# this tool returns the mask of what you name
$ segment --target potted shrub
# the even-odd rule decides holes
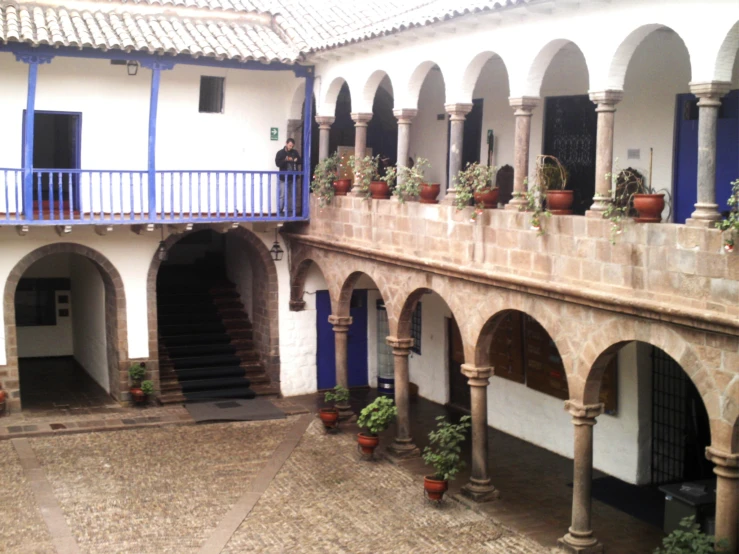
[[[337,428],[339,415],[337,405],[345,405],[348,403],[350,394],[347,388],[340,385],[336,385],[333,390],[327,391],[324,396],[324,401],[328,403],[332,402],[334,407],[328,408],[321,408],[319,411],[319,416],[324,425],[325,429],[329,430]]]
[[[146,400],[153,396],[154,392],[154,388],[153,381],[149,380],[145,380],[141,382],[141,389],[143,393]]]
[[[146,376],[146,369],[144,363],[133,363],[129,368],[129,375],[131,382],[130,395],[135,404],[140,404],[146,401],[146,396],[141,388],[142,382]]]
[[[476,207],[472,220],[476,217],[482,209],[492,209],[497,207],[499,191],[495,185],[496,167],[476,163],[468,163],[464,170],[460,171],[455,180],[456,195],[455,200],[455,205],[458,210],[465,209],[473,199]]]
[[[701,531],[699,524],[694,522],[694,516],[690,516],[680,520],[680,526],[685,529],[675,529],[666,537],[662,541],[663,548],[659,548],[655,549],[654,554],[729,554],[728,543],[724,540],[716,541],[714,536],[707,535]]]
[[[427,204],[434,204],[438,202],[436,199],[440,191],[440,184],[434,184],[424,183],[424,173],[430,166],[429,160],[419,157],[413,167],[402,166],[398,171],[398,182],[393,191],[393,194],[398,197],[399,201],[403,202],[408,199],[415,199],[420,197],[420,202]],[[393,171],[395,169],[389,168],[388,172]]]
[[[437,416],[437,429],[429,433],[429,446],[425,447],[423,454],[423,461],[434,468],[434,474],[424,477],[424,491],[429,500],[440,501],[448,488],[448,482],[454,479],[464,464],[461,458],[461,444],[465,439],[465,433],[471,427],[470,416],[463,416],[457,424],[449,423],[444,416]]]
[[[0,390],[0,414],[4,414],[6,410],[6,406],[7,394],[5,390],[1,389]]]
[[[335,195],[340,196],[346,196],[347,192],[351,186],[351,181],[347,180],[336,180],[339,162],[338,154],[334,153],[317,164],[311,184],[311,190],[319,200],[320,207],[324,207],[329,204]]]
[[[387,182],[380,180],[382,178],[378,175],[379,155],[374,157],[370,156],[366,156],[358,159],[353,156],[350,157],[348,163],[354,174],[357,181],[357,185],[360,192],[365,198],[382,199],[390,199],[390,188]]]
[[[548,211],[554,215],[567,215],[572,214],[572,207],[574,200],[574,191],[565,189],[567,182],[567,171],[561,163],[556,157],[547,155],[539,155],[537,159],[535,171],[537,183],[539,190],[544,192],[544,197]]]
[[[716,223],[716,227],[724,232],[724,248],[726,252],[733,252],[735,241],[735,236],[739,231],[739,214],[737,211],[739,208],[739,179],[732,182],[732,192],[727,202],[730,208],[728,217]]]
[[[359,427],[367,429],[367,433],[360,432],[358,435],[358,443],[362,453],[367,456],[371,457],[379,443],[378,433],[386,430],[395,418],[397,414],[397,408],[394,404],[393,400],[387,397],[379,396],[370,404],[361,411],[357,423]]]

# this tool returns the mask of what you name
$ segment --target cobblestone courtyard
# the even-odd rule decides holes
[[[4,470],[4,500],[0,505],[0,542],[7,553],[85,552],[104,553],[317,552],[325,553],[428,552],[537,553],[550,551],[449,499],[436,509],[423,499],[421,478],[385,461],[360,461],[351,431],[327,437],[311,415],[275,421],[132,429],[128,431],[17,439],[0,442],[0,462]]]

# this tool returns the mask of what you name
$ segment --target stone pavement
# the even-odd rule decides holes
[[[0,543],[6,553],[82,552],[87,553],[185,554],[199,552],[211,538],[231,525],[231,531],[219,537],[225,552],[322,552],[468,552],[522,554],[550,552],[533,541],[515,533],[450,499],[437,508],[424,501],[421,478],[385,461],[367,462],[359,459],[352,428],[336,435],[325,435],[317,419],[289,445],[289,437],[306,418],[289,417],[284,420],[131,429],[124,433],[91,433],[0,441],[0,457],[6,481],[0,506]],[[75,540],[74,549],[60,548],[59,525],[50,525],[47,511],[54,502],[59,508],[63,526]],[[48,486],[50,497],[32,493]],[[251,498],[241,515],[239,504]],[[24,442],[29,450],[22,454]]]

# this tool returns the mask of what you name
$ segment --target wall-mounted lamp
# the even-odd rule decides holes
[[[279,261],[282,259],[284,252],[281,247],[277,239],[277,229],[275,229],[275,241],[273,245],[270,250],[270,253],[274,261]]]
[[[136,76],[138,71],[139,66],[138,62],[133,60],[129,60],[126,64],[128,76]]]
[[[166,246],[164,240],[164,227],[162,224],[161,229],[161,238],[157,252],[157,256],[160,262],[165,262],[168,258],[168,254]]]

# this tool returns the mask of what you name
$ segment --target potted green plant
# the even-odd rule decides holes
[[[539,155],[537,159],[535,171],[536,171],[536,179],[539,190],[544,192],[543,198],[546,202],[547,210],[554,215],[567,215],[572,214],[572,207],[574,200],[574,191],[570,190],[566,190],[567,180],[567,172],[565,168],[562,164],[556,157],[548,155]]]
[[[496,167],[476,163],[468,163],[466,167],[458,173],[455,179],[456,196],[454,200],[456,208],[460,210],[470,205],[473,199],[476,207],[473,218],[483,209],[492,209],[497,207],[499,190],[495,185]]]
[[[714,536],[707,535],[701,531],[699,524],[694,521],[694,516],[690,516],[680,520],[680,526],[684,529],[675,529],[666,537],[662,541],[663,548],[659,548],[655,549],[654,554],[728,554],[729,550],[727,540],[716,541]]]
[[[418,158],[413,167],[401,166],[398,172],[398,182],[393,191],[393,194],[398,197],[399,201],[403,202],[408,199],[420,198],[420,203],[433,204],[438,202],[436,199],[440,191],[440,184],[430,184],[424,182],[424,173],[430,166],[429,160],[422,158]],[[388,173],[392,171],[394,176],[395,168],[389,168]]]
[[[345,196],[351,185],[351,181],[347,180],[340,181],[336,179],[338,170],[339,161],[337,152],[317,163],[311,184],[311,189],[318,199],[320,207],[324,207],[330,203],[334,196]]]
[[[145,363],[132,363],[128,371],[131,382],[130,394],[135,404],[141,404],[145,402],[146,396],[141,388],[142,382],[146,376],[146,372]]]
[[[424,448],[423,459],[426,464],[432,466],[434,470],[433,474],[424,478],[424,491],[429,500],[440,501],[448,488],[448,482],[454,479],[464,464],[461,458],[461,444],[465,439],[465,433],[471,427],[470,416],[463,416],[457,425],[447,421],[445,416],[437,416],[437,429],[429,433],[429,445]]]
[[[141,382],[141,389],[146,399],[148,399],[154,395],[154,386],[153,381],[149,380],[145,380]]]
[[[727,202],[730,208],[729,216],[716,223],[716,227],[724,232],[724,248],[727,253],[733,252],[734,248],[736,234],[739,233],[739,203],[739,178],[731,183],[732,187],[732,191]]]
[[[347,388],[337,384],[332,390],[326,391],[324,397],[324,401],[328,403],[332,402],[333,406],[329,408],[321,408],[319,411],[319,417],[323,423],[326,430],[336,429],[338,423],[339,413],[336,405],[345,405],[349,402],[350,394]]]
[[[366,198],[381,199],[390,199],[390,189],[388,183],[382,180],[378,174],[379,160],[379,155],[377,156],[367,156],[358,159],[353,156],[350,157],[348,163],[354,174],[360,194]]]
[[[371,457],[379,443],[379,439],[378,434],[388,428],[397,415],[397,409],[392,399],[384,396],[379,396],[362,410],[357,421],[358,426],[362,428],[367,429],[367,433],[360,432],[358,435],[358,443],[362,453]]]

